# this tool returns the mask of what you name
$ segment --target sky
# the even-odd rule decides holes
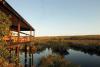
[[[78,35],[93,35],[100,34],[100,0],[6,0],[19,14],[35,28],[36,32],[36,36],[61,36]]]

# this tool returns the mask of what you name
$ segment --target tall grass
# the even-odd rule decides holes
[[[79,65],[74,64],[70,62],[67,60],[66,60],[61,56],[54,56],[50,55],[47,57],[43,57],[40,62],[39,67],[79,67]]]

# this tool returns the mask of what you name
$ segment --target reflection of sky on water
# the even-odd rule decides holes
[[[67,55],[65,55],[65,59],[70,60],[72,63],[79,64],[83,67],[100,67],[100,56],[92,55],[86,54],[82,52],[78,51],[76,51],[71,49],[67,51],[71,54]]]
[[[46,57],[50,55],[52,55],[52,51],[50,47],[49,50],[47,47],[44,51],[36,53],[33,54],[33,63],[36,67],[40,61],[40,60],[42,57]],[[25,55],[24,52],[19,54],[21,55],[19,56],[20,58],[20,63],[22,64],[26,64],[24,63],[25,59]],[[30,64],[28,63],[29,61],[29,54],[27,54],[27,64]]]
[[[80,67],[100,67],[100,56],[92,55],[90,55],[90,54],[79,51],[73,50],[74,49],[69,49],[68,52],[70,53],[64,56],[66,60],[68,60],[73,63],[80,65],[82,66]],[[34,53],[33,56],[33,62],[34,66],[37,66],[39,64],[40,60],[42,57],[46,57],[50,55],[60,55],[55,53],[54,53],[50,47],[50,49],[46,48],[46,49],[40,52]],[[25,64],[25,55],[23,51],[21,54],[20,52],[20,62],[21,64]],[[29,54],[27,54],[27,64],[29,64]]]
[[[46,56],[52,55],[52,51],[50,47],[50,49],[46,48],[46,50],[42,51],[43,52],[33,54],[34,58],[34,60],[33,61],[35,66],[39,64],[37,63],[39,63],[41,58],[44,57],[48,57]]]
[[[25,53],[23,51],[21,54],[20,52],[19,59],[20,57],[20,62],[21,64],[25,64]],[[29,54],[27,54],[27,59],[29,59]],[[27,60],[27,65],[29,61],[30,60]]]

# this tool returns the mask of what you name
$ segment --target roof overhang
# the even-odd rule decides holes
[[[17,32],[18,28],[18,24],[20,21],[20,31],[30,31],[31,28],[32,31],[36,31],[35,30],[27,21],[14,10],[5,0],[0,0],[0,10],[2,11],[9,16],[11,16],[11,18],[10,18],[12,22],[11,30],[12,28],[12,30],[16,30]]]

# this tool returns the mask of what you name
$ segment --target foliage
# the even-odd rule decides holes
[[[0,56],[5,58],[6,60],[8,58],[10,54],[8,50],[3,47],[3,48],[0,49]]]
[[[11,23],[10,19],[4,12],[0,11],[0,45],[4,46],[6,43],[3,38],[4,36],[8,36],[10,32],[9,29],[10,29]]]
[[[72,63],[67,60],[66,60],[61,56],[53,56],[51,55],[47,57],[43,57],[40,62],[39,67],[80,67],[77,65]]]
[[[72,45],[79,45],[83,46],[81,45],[86,46],[100,46],[100,35],[88,35],[86,36],[56,36],[52,37],[54,36],[50,37],[36,37],[35,40],[35,46],[40,49],[44,47],[48,47],[52,48],[53,46],[53,48],[62,47],[66,47]]]
[[[9,33],[9,29],[11,25],[11,22],[8,16],[6,16],[6,14],[1,11],[0,12],[0,36],[8,35]]]
[[[16,57],[15,56],[11,57],[10,56],[10,52],[11,51],[7,50],[7,43],[4,39],[4,36],[10,36],[9,32],[10,34],[10,29],[11,23],[10,19],[4,12],[0,11],[0,60],[3,60],[4,58],[5,62],[8,62],[11,58],[11,60],[16,61]],[[5,67],[6,67],[6,66],[5,65]]]
[[[8,66],[8,62],[2,57],[0,57],[0,67],[7,67]]]

